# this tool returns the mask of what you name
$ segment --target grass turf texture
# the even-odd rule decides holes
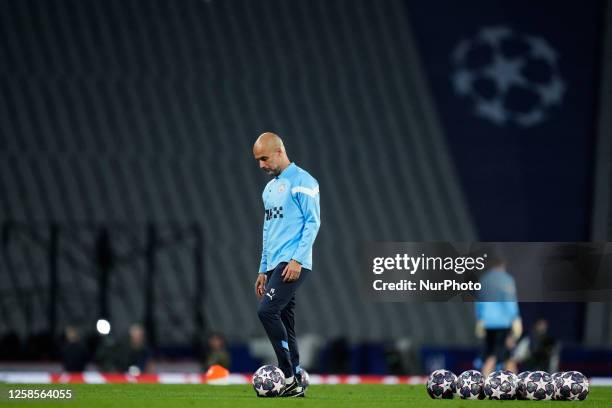
[[[88,384],[18,385],[0,384],[0,407],[36,406],[73,408],[80,407],[94,408],[103,407],[147,408],[214,407],[285,407],[289,406],[306,407],[403,407],[451,407],[455,408],[466,407],[501,407],[505,408],[516,407],[612,407],[612,387],[592,387],[587,400],[582,402],[554,401],[469,401],[455,398],[451,400],[432,400],[427,394],[424,385],[313,385],[308,390],[306,398],[257,398],[250,385],[215,386],[205,385],[118,384],[106,384],[98,385]],[[66,401],[25,401],[7,400],[9,389],[73,389],[74,399]]]

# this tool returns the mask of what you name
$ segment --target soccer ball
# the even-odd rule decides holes
[[[560,374],[555,381],[555,399],[562,400],[583,400],[587,397],[589,390],[589,383],[586,377],[581,373],[577,371],[568,371]]]
[[[427,382],[427,391],[431,398],[438,399],[452,399],[455,392],[455,382],[457,377],[451,371],[440,369],[431,373]]]
[[[515,374],[507,370],[499,370],[493,372],[485,379],[484,392],[486,396],[493,400],[512,400],[516,398],[516,394],[518,378]]]
[[[526,386],[524,381],[527,376],[532,372],[530,371],[525,371],[520,373],[517,377],[517,385],[516,396],[518,400],[525,400],[527,399],[526,390]]]
[[[549,373],[542,371],[533,371],[524,380],[527,400],[550,400],[554,397],[555,388],[552,377]]]
[[[557,385],[556,384],[556,382],[557,378],[558,378],[564,374],[564,372],[556,372],[550,375],[552,376],[553,384]],[[555,387],[555,392],[553,396],[553,400],[555,400],[559,399],[558,396],[558,390],[556,386]]]
[[[252,379],[252,385],[258,397],[276,397],[282,392],[285,386],[285,377],[282,371],[277,367],[273,365],[264,365],[255,372]]]
[[[463,399],[484,399],[484,377],[478,370],[468,370],[465,371],[457,377],[456,386],[456,394]]]
[[[302,386],[305,390],[310,384],[310,380],[308,372],[302,368],[301,368],[299,373],[300,375],[300,386]]]
[[[474,114],[499,126],[511,124],[524,128],[536,125],[545,121],[562,102],[566,89],[566,85],[559,68],[559,54],[547,40],[541,37],[518,32],[510,27],[504,26],[482,27],[474,37],[461,40],[454,49],[453,54],[454,71],[452,81],[456,94],[470,104]]]

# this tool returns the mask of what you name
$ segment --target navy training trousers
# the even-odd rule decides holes
[[[302,267],[299,279],[292,282],[284,282],[281,275],[287,263],[282,262],[273,270],[266,272],[267,278],[266,291],[259,304],[258,315],[271,342],[277,357],[279,366],[287,378],[299,372],[299,354],[295,332],[295,295],[298,288],[303,283],[311,270]]]

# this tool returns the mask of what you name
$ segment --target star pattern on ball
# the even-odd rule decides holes
[[[284,387],[284,385],[280,380],[279,382],[275,382],[273,387],[272,391],[280,393]]]
[[[547,382],[542,378],[539,381],[535,382],[537,386],[538,389],[542,389],[545,390]]]
[[[491,388],[492,391],[491,398],[500,399],[502,394],[502,393],[499,387],[495,387],[497,388]]]
[[[509,381],[510,378],[512,378],[508,375],[502,372],[499,376],[501,384],[502,383],[506,381]]]

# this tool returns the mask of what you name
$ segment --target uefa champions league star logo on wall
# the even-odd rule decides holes
[[[454,49],[451,57],[453,64],[452,84],[457,95],[471,101],[474,114],[500,126],[512,124],[525,128],[540,124],[550,117],[553,108],[559,106],[562,102],[566,87],[559,70],[559,55],[545,39],[537,36],[518,33],[507,27],[483,27],[473,38],[461,40]]]

